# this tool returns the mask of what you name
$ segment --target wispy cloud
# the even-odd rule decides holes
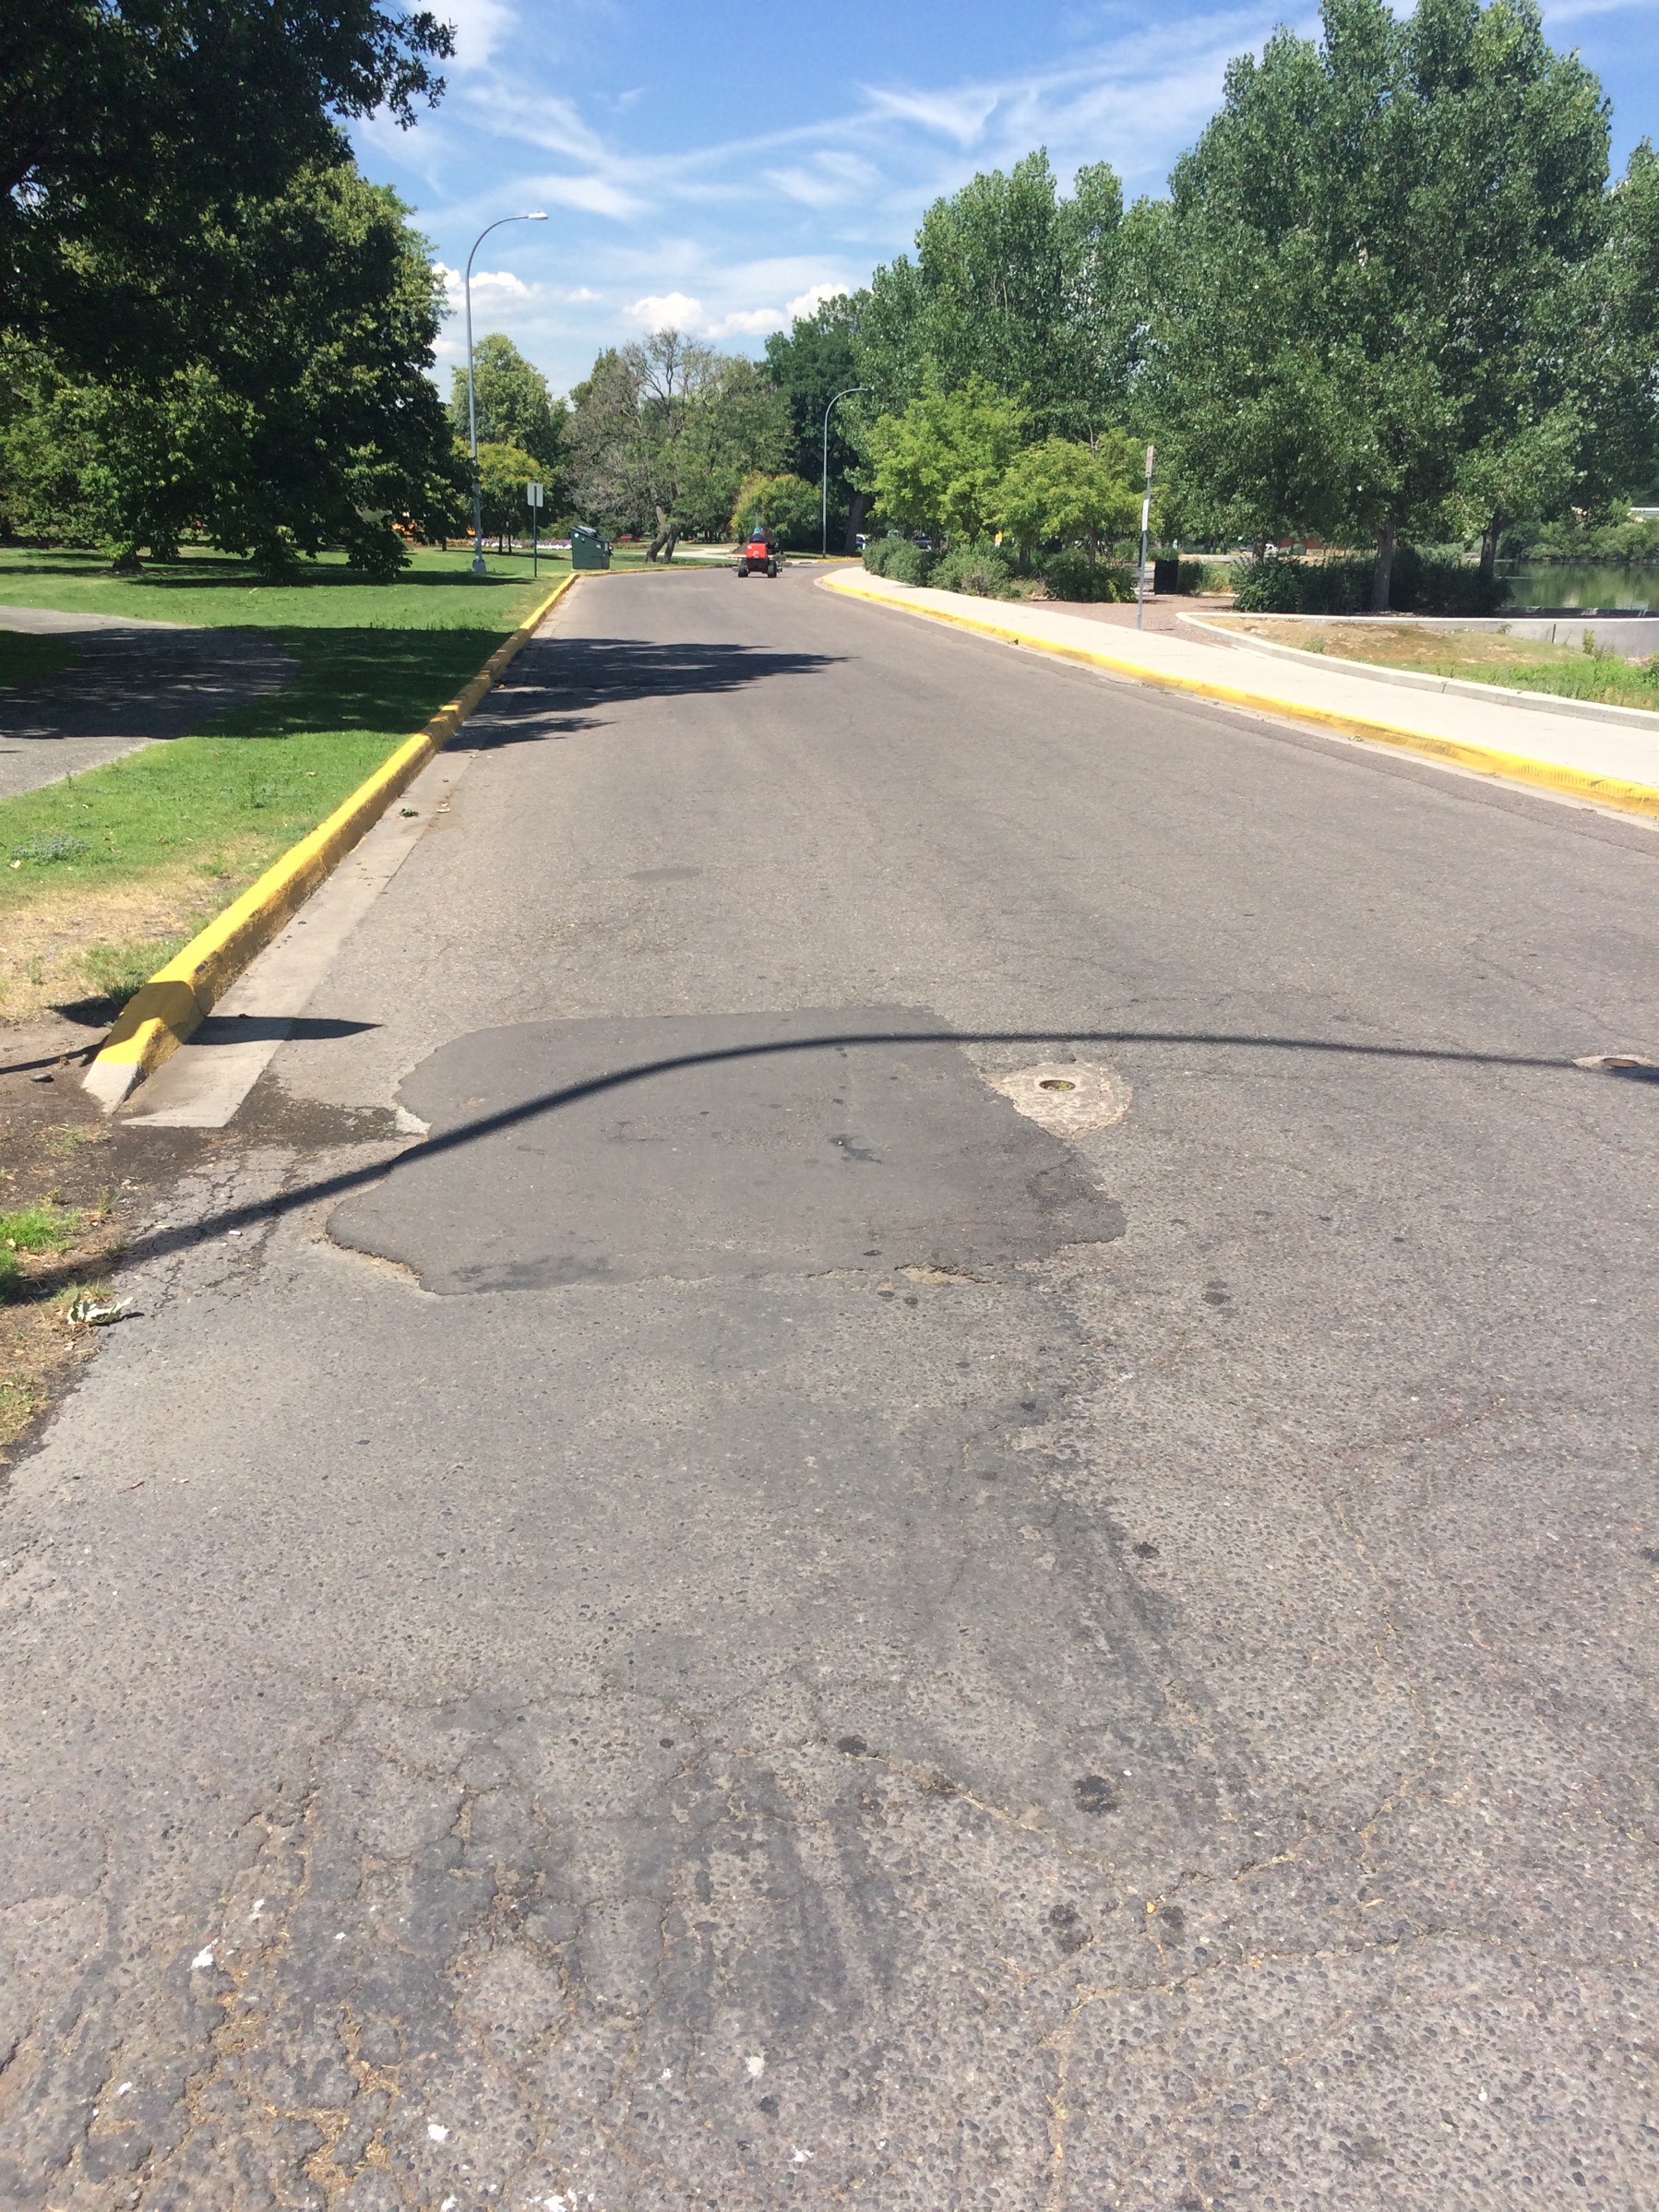
[[[1259,46],[1278,20],[1317,32],[1315,0],[1173,0],[1153,14],[1122,0],[1029,0],[1015,34],[984,0],[962,0],[937,74],[921,63],[922,41],[883,38],[875,12],[852,11],[841,76],[817,79],[790,66],[791,21],[758,31],[752,51],[661,40],[628,0],[573,0],[555,14],[515,0],[447,0],[460,46],[448,99],[413,134],[376,122],[353,133],[369,166],[417,203],[416,223],[447,263],[459,265],[483,226],[513,208],[547,208],[550,223],[507,232],[513,267],[476,276],[474,303],[563,383],[582,376],[598,348],[663,322],[746,350],[910,244],[925,208],[980,171],[1005,168],[1041,144],[1065,185],[1082,162],[1111,161],[1133,194],[1160,191],[1170,166],[1218,105],[1227,60]],[[1617,19],[1601,36],[1633,49],[1652,42],[1653,0],[1546,0],[1546,27],[1558,37],[1581,22],[1592,54],[1600,17]],[[684,71],[704,69],[709,97]],[[777,118],[771,128],[753,129],[752,114]]]

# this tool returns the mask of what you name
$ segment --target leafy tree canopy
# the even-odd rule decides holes
[[[770,474],[756,470],[744,479],[734,500],[727,529],[734,538],[756,525],[766,524],[785,546],[806,549],[817,545],[821,527],[821,488],[794,474]]]
[[[1630,279],[1645,251],[1607,185],[1608,120],[1599,84],[1579,61],[1549,49],[1533,0],[1424,0],[1402,19],[1382,0],[1324,0],[1319,43],[1277,31],[1259,61],[1247,55],[1230,65],[1223,107],[1172,175],[1172,204],[1143,218],[1141,295],[1152,329],[1138,395],[1209,528],[1260,539],[1301,527],[1378,535],[1377,603],[1386,606],[1389,559],[1399,531],[1429,533],[1605,488],[1629,469],[1650,401],[1630,382],[1642,312]],[[1629,210],[1638,218],[1645,156],[1633,165]]]
[[[1021,399],[1037,425],[1076,435],[1122,417],[1125,366],[1132,335],[1121,314],[1119,271],[1122,198],[1117,178],[1105,163],[1079,170],[1071,197],[1062,197],[1044,149],[1037,149],[1009,172],[979,175],[952,197],[935,202],[923,220],[914,262],[903,256],[876,272],[857,322],[855,359],[860,381],[875,386],[880,407],[897,412],[922,390],[927,363],[948,389],[976,376],[994,391]]]
[[[531,519],[525,491],[531,481],[543,481],[540,460],[525,448],[511,442],[480,443],[478,457],[483,523],[486,530],[503,539],[530,530]],[[460,446],[458,458],[462,467],[470,467],[470,447]]]
[[[543,477],[557,474],[563,460],[568,410],[563,401],[554,402],[546,379],[504,334],[491,333],[479,339],[473,348],[473,377],[479,442],[513,444],[534,458]],[[453,372],[448,413],[458,437],[470,439],[467,378],[464,364]]]
[[[430,12],[407,13],[386,0],[9,0],[0,15],[0,328],[48,345],[70,372],[169,374],[199,352],[202,331],[219,311],[212,274],[194,251],[200,234],[252,201],[279,198],[300,172],[350,159],[336,121],[388,108],[403,123],[443,89],[431,65],[452,50],[450,31]]]
[[[825,414],[835,396],[861,384],[855,344],[865,294],[841,295],[822,303],[810,315],[795,319],[789,333],[773,333],[765,342],[765,374],[789,402],[793,434],[792,470],[798,478],[819,483],[823,470]],[[845,433],[848,422],[856,419],[856,401],[844,400],[830,418],[829,459],[832,500],[858,458]]]
[[[1086,541],[1092,560],[1101,544],[1128,536],[1137,525],[1144,478],[1143,449],[1126,432],[1105,433],[1094,446],[1054,436],[1027,447],[1015,457],[1001,482],[996,511],[997,522],[1027,556],[1038,543],[1055,539],[1067,545]]]
[[[279,570],[296,555],[343,542],[360,566],[384,573],[403,558],[394,524],[401,519],[432,535],[459,520],[460,484],[443,407],[426,375],[441,312],[428,251],[393,192],[366,183],[352,167],[328,162],[301,172],[278,197],[245,202],[203,240],[222,303],[220,336],[212,353],[145,381],[79,375],[46,348],[5,341],[16,406],[0,436],[0,505],[18,527],[113,546],[128,559],[142,546],[166,555],[187,529],[203,528],[217,544]]]
[[[787,400],[752,360],[722,354],[672,329],[662,329],[638,344],[600,355],[589,378],[573,390],[569,445],[573,497],[581,512],[619,529],[654,531],[653,545],[671,549],[678,535],[719,536],[726,527],[740,485],[751,472],[778,473],[790,455],[791,422]]]
[[[1022,441],[1028,419],[1024,409],[973,373],[960,388],[947,390],[931,363],[925,368],[921,390],[901,414],[880,416],[867,434],[877,504],[883,517],[904,527],[940,527],[953,539],[978,541],[995,525],[1003,478]]]

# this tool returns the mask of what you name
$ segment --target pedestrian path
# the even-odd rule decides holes
[[[1294,663],[1241,647],[1231,649],[1200,639],[1105,624],[1029,602],[1017,605],[902,585],[855,571],[824,579],[823,589],[1080,662],[1161,687],[1323,727],[1339,735],[1391,745],[1462,768],[1659,818],[1659,715],[1634,717],[1629,725],[1460,695],[1408,691],[1340,671]]]
[[[0,798],[13,796],[111,761],[151,743],[184,736],[228,710],[282,691],[298,674],[298,662],[266,632],[209,627],[0,605],[0,628],[78,639],[80,650],[73,665],[0,691]]]

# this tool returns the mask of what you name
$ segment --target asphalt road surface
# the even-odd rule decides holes
[[[800,570],[770,584],[722,572],[584,581],[466,734],[476,756],[227,1133],[127,1133],[132,1174],[174,1159],[183,1178],[134,1258],[137,1302],[0,1505],[0,1721],[9,1743],[0,1885],[0,2201],[14,2208],[249,2206],[1044,2212],[1561,2207],[1647,2212],[1659,2198],[1654,1301],[1659,1087],[1570,1063],[1659,1047],[1659,842],[1646,827],[1193,705],[826,595]]]

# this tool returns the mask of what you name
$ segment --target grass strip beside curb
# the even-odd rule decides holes
[[[1235,685],[1183,676],[1103,651],[1067,644],[1002,623],[900,600],[864,588],[846,577],[822,578],[818,588],[1080,663],[1099,667],[1145,684],[1323,728],[1351,738],[1423,755],[1483,775],[1570,795],[1620,811],[1659,819],[1659,787],[1643,785],[1367,719]]]
[[[457,696],[396,751],[315,829],[282,854],[244,894],[196,935],[129,1000],[84,1078],[86,1088],[111,1112],[192,1034],[224,992],[355,845],[409,783],[459,730],[574,580],[567,573]]]

